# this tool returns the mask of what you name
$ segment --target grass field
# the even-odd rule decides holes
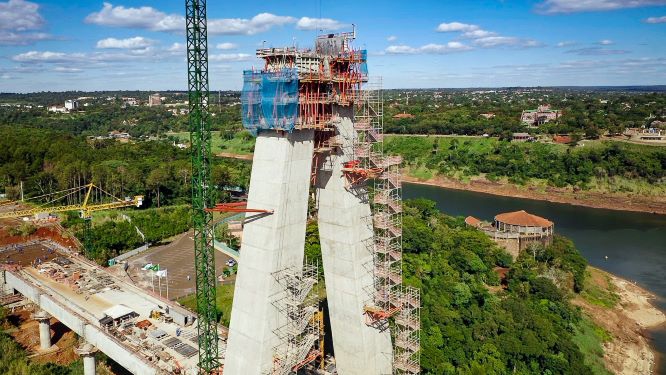
[[[616,293],[615,288],[608,275],[595,269],[588,268],[584,287],[581,295],[585,300],[594,305],[606,308],[614,308],[620,300],[620,296]]]
[[[612,373],[605,367],[603,358],[604,352],[602,344],[612,339],[609,333],[597,326],[587,317],[583,316],[581,320],[575,329],[573,340],[577,345],[585,357],[585,362],[592,370],[595,375],[611,375]]]
[[[223,152],[244,155],[250,154],[254,151],[255,138],[247,135],[250,133],[244,132],[240,132],[235,134],[234,138],[226,140],[222,138],[219,132],[215,131],[212,134],[212,151],[214,155]],[[172,132],[165,135],[178,138],[181,142],[188,143],[190,138],[189,132]]]
[[[218,310],[222,313],[220,323],[228,327],[229,325],[235,284],[223,284],[216,287],[216,303]],[[196,312],[196,295],[191,295],[184,298],[178,302],[187,307]]]

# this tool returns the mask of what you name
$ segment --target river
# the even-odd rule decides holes
[[[572,239],[590,264],[626,279],[637,283],[657,296],[656,306],[666,313],[666,215],[598,209],[557,203],[499,196],[468,191],[448,189],[432,186],[405,183],[403,189],[404,199],[425,198],[435,201],[439,210],[453,216],[464,216],[471,215],[483,220],[491,221],[497,213],[523,210],[547,218],[555,223],[555,232]],[[666,370],[666,330],[651,331],[652,344],[661,356],[659,369]]]

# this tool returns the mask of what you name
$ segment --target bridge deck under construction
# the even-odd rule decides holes
[[[24,254],[41,259],[40,261],[30,260],[31,265],[8,264],[1,262],[3,288],[5,295],[17,292],[40,308],[57,319],[131,372],[145,374],[164,374],[168,373],[197,374],[198,352],[196,325],[192,325],[195,314],[167,300],[143,290],[88,261],[68,252],[51,242],[34,243],[21,253],[13,246],[0,251],[0,256]],[[224,342],[220,341],[220,352],[224,353]]]

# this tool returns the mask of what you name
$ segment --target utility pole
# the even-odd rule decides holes
[[[194,240],[196,295],[198,318],[199,367],[201,372],[209,374],[217,371],[220,366],[218,346],[215,267],[212,225],[212,213],[205,210],[214,206],[212,199],[211,170],[211,139],[209,105],[210,94],[209,89],[206,0],[186,0],[186,22],[187,44],[189,113],[189,124],[191,143],[192,181],[192,219],[194,230]]]

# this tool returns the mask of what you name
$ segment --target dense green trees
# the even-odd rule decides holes
[[[157,244],[165,239],[187,231],[191,225],[190,207],[185,205],[149,209],[102,213],[93,218],[93,225],[91,233],[91,239],[93,247],[90,257],[104,265],[112,258],[147,243]],[[79,218],[77,212],[68,212],[62,225],[74,231],[78,238],[83,238],[83,220]]]
[[[91,182],[117,197],[136,195],[146,195],[146,206],[167,205],[189,202],[191,168],[188,150],[181,150],[164,141],[147,141],[132,143],[120,143],[112,140],[90,141],[82,137],[73,136],[65,132],[24,127],[0,126],[0,191],[5,191],[17,197],[19,181],[23,181],[26,197],[35,196],[76,187]],[[230,186],[248,186],[250,164],[226,159],[214,159],[213,164],[213,183],[219,187]],[[218,190],[219,196],[215,199],[222,199],[223,193]]]
[[[604,142],[592,147],[567,148],[559,145],[536,143],[515,143],[484,138],[466,138],[404,137],[387,137],[384,148],[390,153],[399,154],[404,157],[407,165],[413,168],[425,167],[433,172],[445,175],[452,175],[459,173],[469,176],[485,174],[490,180],[505,177],[515,183],[522,184],[531,179],[547,180],[551,185],[561,187],[569,185],[585,188],[594,178],[621,177],[655,183],[661,181],[666,175],[666,149],[634,145],[616,142]]]
[[[509,255],[499,248],[482,233],[465,225],[461,220],[444,216],[435,210],[434,202],[423,200],[405,202],[404,235],[405,257],[403,266],[407,283],[421,288],[423,301],[422,318],[422,367],[428,374],[592,374],[592,370],[586,366],[584,356],[573,340],[580,318],[579,312],[568,303],[569,284],[564,282],[557,287],[551,275],[559,275],[563,281],[584,277],[585,261],[568,240],[558,238],[553,246],[523,253],[513,265]],[[507,289],[489,288],[500,281],[494,268],[499,266],[510,266]]]
[[[559,120],[529,131],[554,134],[569,133],[595,138],[602,134],[620,134],[625,128],[646,126],[657,120],[666,121],[666,97],[662,87],[652,89],[606,88],[536,88],[470,89],[390,90],[385,93],[385,128],[388,133],[407,134],[440,134],[481,135],[486,133],[494,136],[507,137],[513,132],[524,131],[525,127],[520,121],[522,110],[536,109],[540,104],[550,104],[553,109],[562,110],[562,116]],[[415,118],[393,118],[398,113],[411,113]],[[481,114],[493,113],[492,118],[485,118]]]

